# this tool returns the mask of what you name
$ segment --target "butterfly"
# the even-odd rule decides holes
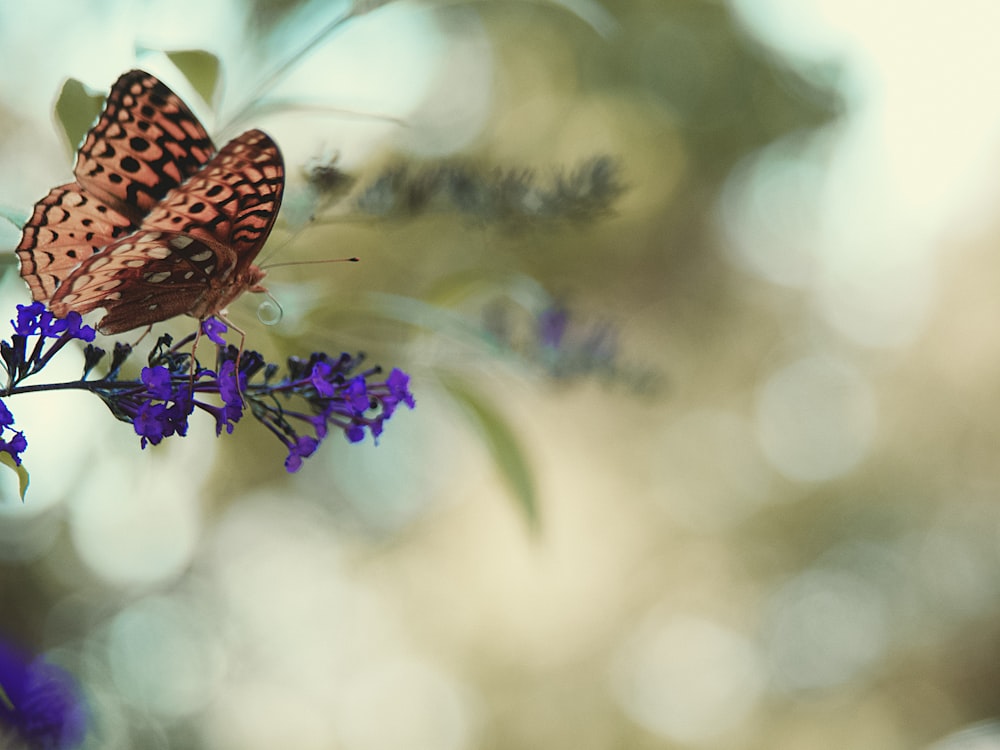
[[[78,150],[73,181],[54,188],[36,204],[16,249],[22,275],[35,301],[43,301],[57,318],[102,308],[107,312],[96,327],[104,334],[120,333],[185,314],[201,320],[223,312],[228,304],[246,291],[262,292],[263,270],[253,264],[271,230],[280,207],[284,185],[283,159],[276,143],[261,130],[248,130],[217,152],[207,132],[183,101],[154,76],[138,69],[123,74],[111,88],[102,113]]]

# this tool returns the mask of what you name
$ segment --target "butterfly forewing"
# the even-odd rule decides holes
[[[88,133],[78,153],[74,174],[81,185],[138,223],[167,193],[193,174],[210,159],[215,149],[206,131],[180,98],[153,76],[140,70],[133,70],[120,77],[111,90],[99,120]]]
[[[54,188],[36,204],[32,215],[24,228],[21,240],[16,250],[21,262],[21,274],[27,283],[34,299],[45,301],[50,300],[59,285],[81,262],[97,253],[120,237],[133,231],[136,227],[127,219],[73,182]]]
[[[223,268],[232,265],[248,266],[260,251],[269,233],[279,209],[283,192],[284,178],[283,161],[278,147],[270,137],[258,130],[250,130],[230,142],[190,180],[173,192],[151,212],[143,223],[143,228],[172,232],[180,232],[216,248]]]

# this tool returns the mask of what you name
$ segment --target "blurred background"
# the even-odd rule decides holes
[[[47,189],[70,179],[74,147],[53,107],[71,77],[100,99],[122,71],[143,66],[183,96],[219,143],[259,126],[281,144],[289,174],[284,207],[264,262],[360,256],[362,263],[274,268],[267,282],[284,311],[278,323],[247,294],[230,310],[252,346],[273,361],[293,353],[355,351],[410,372],[418,408],[394,417],[377,447],[330,438],[295,476],[283,473],[281,446],[249,419],[218,441],[209,420],[151,450],[86,394],[23,395],[7,401],[29,441],[30,490],[23,504],[7,471],[0,508],[0,636],[67,669],[77,679],[90,716],[85,747],[348,750],[532,748],[1000,749],[1000,412],[999,277],[1000,45],[1000,7],[990,0],[858,3],[829,0],[500,0],[339,4],[301,0],[58,3],[0,1],[0,206],[22,221]],[[0,292],[5,316],[28,297],[10,252]],[[0,240],[13,249],[19,228],[0,221]],[[81,359],[70,356],[63,377],[77,378]],[[193,323],[177,319],[163,328],[184,335]],[[553,309],[566,335],[550,336]]]

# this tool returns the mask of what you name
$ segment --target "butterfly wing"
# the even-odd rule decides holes
[[[21,272],[35,301],[50,302],[59,286],[85,260],[124,235],[137,229],[142,219],[158,202],[210,159],[215,149],[205,130],[179,97],[150,74],[135,69],[121,76],[111,89],[103,111],[94,127],[89,131],[79,151],[74,172],[78,181],[55,188],[36,204],[16,249],[21,262]]]
[[[70,183],[53,189],[34,206],[33,214],[24,227],[21,240],[16,249],[21,265],[21,275],[28,285],[34,300],[48,303],[61,282],[85,259],[97,253],[120,237],[133,231],[135,227],[130,220],[74,183]]]
[[[133,70],[120,77],[112,87],[98,121],[88,133],[78,152],[74,173],[80,186],[137,224],[165,196],[211,159],[215,149],[205,129],[181,99],[155,77],[141,70]]]
[[[208,259],[215,258],[215,252],[203,244],[182,234],[140,230],[110,246],[81,265],[59,289],[49,308],[58,317],[65,317],[71,310],[84,314],[102,306],[108,313],[98,326],[103,333],[114,334],[188,313],[208,288],[208,274],[214,270]]]
[[[82,314],[102,306],[108,313],[98,326],[103,333],[117,333],[187,313],[201,319],[215,313],[261,279],[263,274],[251,264],[264,244],[279,210],[285,177],[280,151],[268,135],[253,129],[230,142],[193,177],[168,194],[150,213],[138,231],[117,241],[102,252],[85,260],[57,291],[49,308],[59,317],[74,309]]]
[[[243,266],[250,264],[263,246],[276,218],[283,194],[284,172],[282,156],[275,142],[261,130],[249,130],[230,142],[194,176],[157,206],[141,224],[144,229],[179,232],[211,245],[218,245],[228,264]]]

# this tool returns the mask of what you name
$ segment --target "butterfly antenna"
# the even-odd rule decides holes
[[[279,267],[302,265],[308,265],[329,263],[350,262],[360,262],[360,257],[356,257],[329,259],[295,261],[288,261],[260,266],[261,270],[268,270]]]

